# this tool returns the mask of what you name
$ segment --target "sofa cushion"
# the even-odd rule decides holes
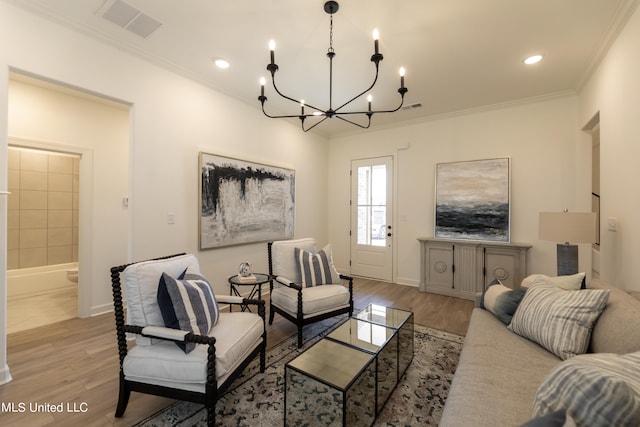
[[[295,248],[294,252],[297,263],[298,273],[301,278],[300,284],[304,287],[308,287],[326,284],[338,284],[342,282],[333,262],[332,249],[330,244],[316,253],[299,248]]]
[[[173,277],[179,277],[188,267],[192,267],[193,271],[200,272],[197,258],[192,253],[165,259],[141,262],[133,264],[124,269],[122,274],[127,306],[126,315],[128,324],[142,327],[149,326],[165,326],[163,318],[157,300],[157,292],[161,276],[165,272]],[[136,345],[149,345],[156,341],[136,334]]]
[[[564,408],[575,420],[577,425],[595,427],[624,426],[640,426],[640,352],[621,356],[613,354],[591,354],[578,356],[562,363],[552,370],[539,387],[533,407],[533,416],[538,416]]]
[[[479,426],[517,426],[531,419],[531,407],[538,387],[550,370],[560,362],[559,358],[542,347],[509,331],[503,323],[487,310],[477,308],[473,310],[460,357],[439,424],[440,427]]]
[[[309,317],[336,310],[340,307],[348,307],[350,295],[348,289],[342,285],[325,285],[321,286],[302,288],[303,307],[303,317]],[[271,298],[272,304],[284,310],[295,317],[297,315],[298,291],[282,285],[271,293]]]
[[[219,314],[217,302],[210,284],[205,278],[188,267],[183,276],[177,280],[166,273],[162,274],[159,284],[157,296],[158,302],[166,327],[179,330],[193,332],[200,335],[207,335],[212,327],[217,323]],[[176,342],[177,346],[187,353],[195,349],[195,343]]]
[[[480,307],[484,308],[492,313],[501,321],[505,324],[509,324],[513,316],[527,289],[523,288],[512,289],[504,285],[497,279],[496,283],[489,286],[483,294]]]
[[[508,328],[512,331],[539,344],[562,359],[567,359],[587,351],[593,325],[606,305],[609,294],[609,290],[578,290],[568,291],[551,284],[543,283],[537,283],[530,287],[516,311]]]
[[[208,349],[208,345],[197,345],[193,351],[187,354],[182,351],[171,342],[162,341],[157,344],[146,346],[133,346],[129,351],[125,359],[123,366],[125,377],[130,380],[134,380],[188,390],[203,392],[206,381],[206,372]],[[261,317],[254,313],[244,312],[236,312],[230,313],[224,312],[220,314],[218,323],[212,328],[208,335],[216,338],[216,376],[219,386],[232,371],[245,359],[247,355],[261,343],[264,325]]]
[[[298,248],[312,252],[317,252],[315,239],[311,238],[302,238],[293,240],[273,241],[271,248],[271,254],[272,274],[275,276],[280,276],[300,285],[301,279],[298,269],[297,262],[294,254],[295,248]],[[277,282],[273,282],[275,286],[278,286]]]
[[[625,354],[640,351],[640,327],[638,327],[638,319],[640,319],[640,301],[631,297],[624,291],[598,279],[592,279],[588,285],[588,289],[609,289],[610,293],[606,308],[599,317],[593,329],[589,351],[596,353],[610,353]]]

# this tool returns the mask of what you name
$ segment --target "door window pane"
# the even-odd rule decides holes
[[[357,200],[358,204],[357,227],[357,243],[361,245],[382,246],[386,245],[386,165],[375,165],[359,167],[357,173],[358,181],[357,190],[358,188]]]

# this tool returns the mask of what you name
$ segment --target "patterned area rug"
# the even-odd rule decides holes
[[[376,420],[373,426],[437,426],[458,361],[464,337],[416,325],[414,329],[414,358]],[[284,417],[284,365],[329,332],[339,323],[346,319],[346,315],[307,326],[304,330],[305,337],[313,337],[306,340],[302,349],[296,349],[296,336],[290,337],[267,352],[267,366],[264,373],[260,373],[257,361],[250,365],[242,376],[238,378],[223,397],[218,400],[216,407],[216,423],[221,426],[262,426],[269,427],[283,425]],[[139,427],[176,427],[206,426],[206,411],[202,405],[186,402],[177,402],[135,425]]]

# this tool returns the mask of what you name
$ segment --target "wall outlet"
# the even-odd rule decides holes
[[[168,213],[167,216],[167,223],[170,224],[175,224],[176,220],[176,214],[174,213]]]
[[[613,217],[609,217],[607,220],[608,230],[613,232],[617,231],[617,218]]]

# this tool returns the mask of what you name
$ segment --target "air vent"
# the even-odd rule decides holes
[[[147,38],[163,24],[153,18],[125,2],[120,0],[109,0],[99,12],[98,15],[111,22],[143,38]]]
[[[403,110],[408,110],[420,108],[423,106],[422,103],[416,103],[402,107]]]

